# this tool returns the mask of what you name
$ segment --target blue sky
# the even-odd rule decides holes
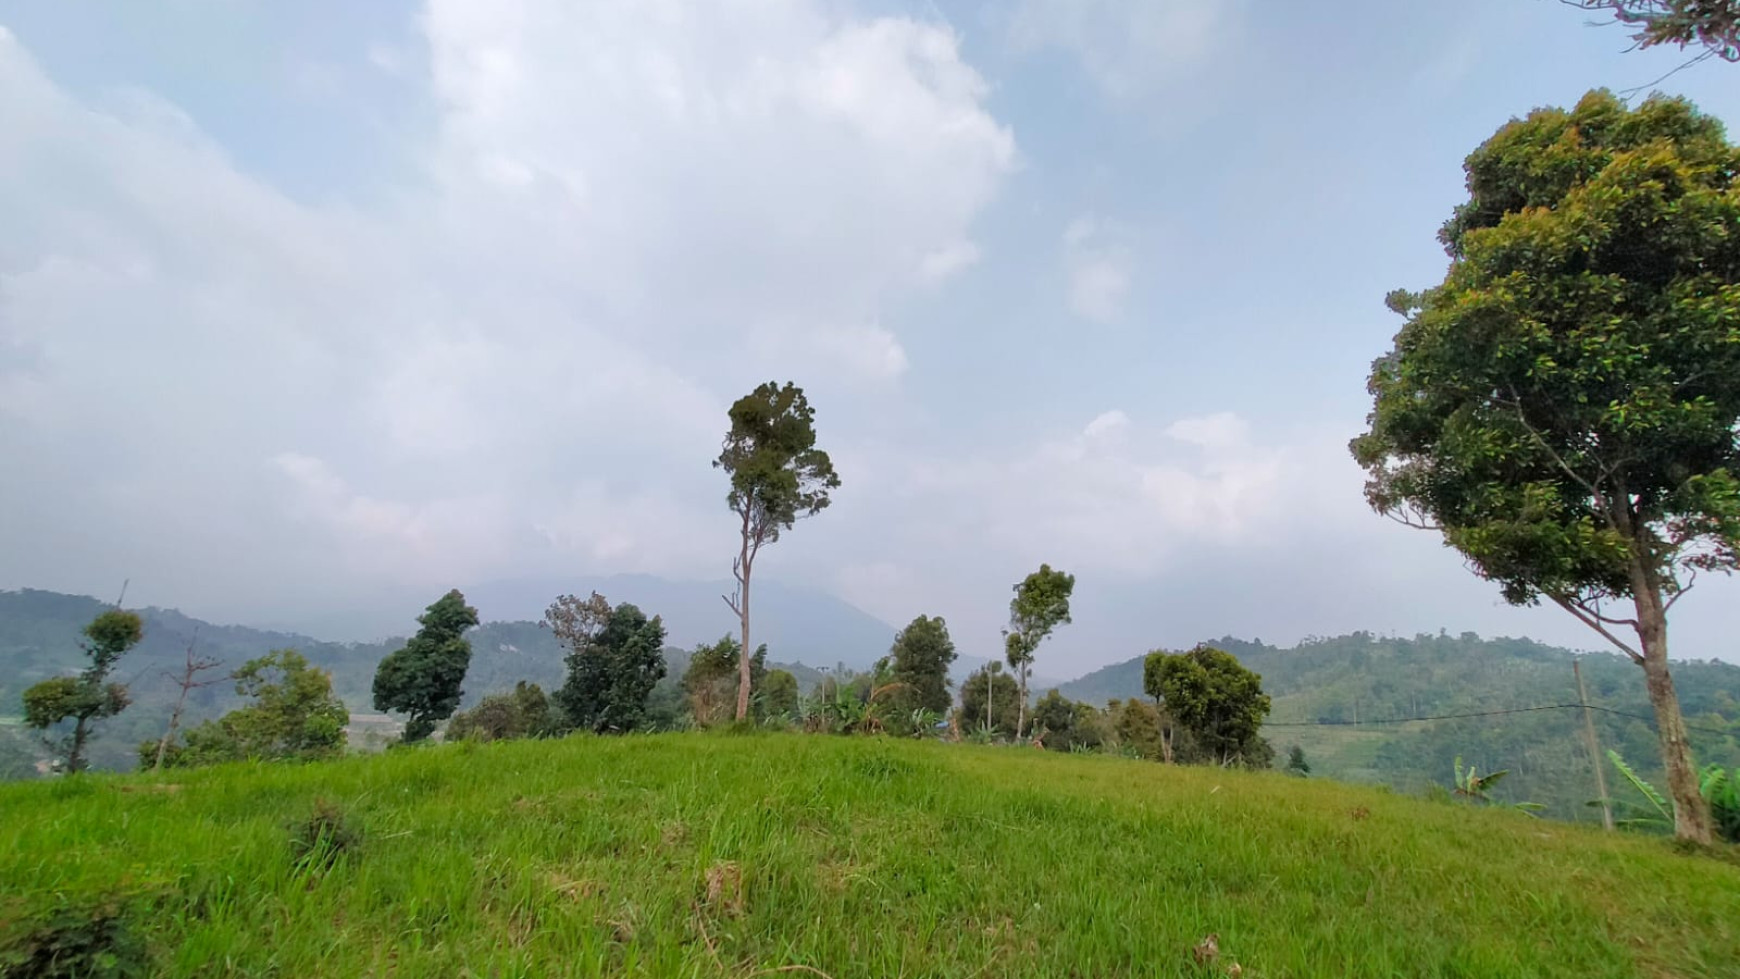
[[[733,550],[719,475],[708,469],[730,400],[768,377],[803,383],[846,482],[833,508],[770,550],[759,573],[828,590],[891,622],[943,613],[968,652],[994,653],[1011,583],[1044,560],[1078,573],[1078,617],[1041,655],[1039,672],[1065,676],[1146,650],[1230,633],[1276,641],[1347,631],[1485,631],[1595,646],[1562,612],[1508,609],[1436,542],[1366,512],[1344,443],[1362,427],[1365,372],[1398,327],[1380,297],[1442,277],[1435,229],[1462,195],[1460,159],[1513,114],[1650,82],[1683,59],[1676,51],[1628,52],[1624,34],[1550,0],[1312,6],[1248,2],[777,0],[707,3],[534,0],[271,4],[224,0],[98,5],[0,2],[0,206],[0,446],[18,477],[0,482],[0,583],[102,593],[131,575],[137,599],[219,619],[314,623],[337,610],[397,622],[449,584],[562,573],[723,577]],[[1678,654],[1735,659],[1740,589],[1717,582],[1675,609]],[[1740,117],[1740,68],[1711,62],[1662,83],[1730,122]]]

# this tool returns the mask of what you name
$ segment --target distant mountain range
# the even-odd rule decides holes
[[[485,622],[539,621],[557,595],[572,594],[584,597],[595,590],[614,603],[629,602],[663,619],[669,645],[686,649],[738,633],[737,619],[722,599],[733,585],[722,581],[673,581],[646,575],[619,575],[592,578],[503,580],[479,583],[463,591]],[[768,645],[770,659],[828,668],[840,663],[857,670],[866,669],[888,652],[897,628],[825,592],[770,581],[754,581],[752,593],[752,643]]]

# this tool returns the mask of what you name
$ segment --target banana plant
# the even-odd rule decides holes
[[[1609,749],[1606,754],[1614,767],[1649,805],[1645,806],[1619,799],[1615,804],[1622,808],[1623,816],[1614,821],[1620,828],[1652,832],[1670,832],[1674,824],[1673,810],[1659,791],[1635,772],[1615,750]],[[1731,771],[1713,763],[1701,770],[1699,781],[1700,793],[1709,804],[1719,837],[1730,843],[1740,843],[1740,769]],[[1590,805],[1599,807],[1603,800],[1594,800]]]
[[[1454,795],[1479,804],[1489,804],[1493,801],[1490,796],[1490,789],[1508,775],[1510,770],[1499,770],[1482,776],[1478,774],[1475,766],[1471,765],[1465,770],[1460,755],[1454,760],[1455,776]],[[1535,818],[1537,813],[1547,808],[1542,804],[1533,802],[1518,802],[1507,806]]]

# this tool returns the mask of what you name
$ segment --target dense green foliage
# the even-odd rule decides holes
[[[795,674],[783,669],[775,669],[767,672],[761,686],[759,696],[763,713],[768,717],[788,717],[796,711],[801,698],[800,686]]]
[[[464,595],[454,589],[433,604],[418,619],[420,630],[403,648],[386,656],[377,667],[373,687],[373,702],[376,710],[401,711],[410,715],[404,731],[404,741],[416,742],[433,733],[438,722],[451,716],[461,703],[464,682],[471,658],[471,644],[463,637],[467,630],[479,624],[477,610],[465,604]]]
[[[740,648],[736,639],[727,634],[714,643],[697,646],[690,656],[682,679],[689,715],[698,725],[709,726],[733,719],[740,683]],[[751,717],[761,717],[765,709],[764,686],[767,650],[764,643],[750,658],[750,689],[756,692],[751,701]]]
[[[903,714],[924,710],[940,715],[946,713],[954,703],[950,689],[949,670],[958,655],[943,618],[919,615],[897,634],[888,656],[876,665],[877,672],[886,676],[886,682],[896,686],[889,693],[891,708]]]
[[[814,412],[801,388],[789,382],[782,386],[769,381],[735,402],[729,410],[729,427],[720,453],[712,464],[726,473],[731,481],[726,503],[740,521],[740,549],[732,564],[737,590],[726,600],[740,619],[739,679],[734,719],[748,719],[753,688],[750,659],[751,583],[754,564],[762,548],[773,543],[801,517],[814,516],[830,505],[830,493],[841,484],[827,453],[816,447]]]
[[[89,767],[87,744],[94,722],[119,714],[131,702],[127,686],[107,681],[120,657],[143,639],[143,621],[137,613],[112,608],[97,615],[84,629],[80,646],[89,662],[77,676],[49,678],[25,690],[22,695],[24,721],[27,727],[46,733],[66,721],[73,721],[72,730],[58,742],[67,772],[79,772]]]
[[[1366,495],[1375,510],[1437,531],[1514,604],[1554,601],[1643,666],[1680,835],[1706,842],[1711,832],[1668,663],[1667,610],[1699,571],[1728,573],[1740,567],[1740,234],[1740,150],[1729,143],[1720,123],[1681,99],[1652,98],[1633,110],[1607,92],[1591,92],[1573,110],[1541,109],[1504,127],[1466,159],[1468,198],[1439,231],[1453,262],[1443,283],[1420,294],[1392,293],[1388,302],[1409,319],[1372,371],[1370,429],[1350,446],[1368,475]]]
[[[116,933],[141,945],[160,976],[750,976],[801,965],[838,979],[891,976],[1196,977],[1227,974],[1302,979],[1355,976],[1722,977],[1740,973],[1740,868],[1720,860],[1675,854],[1666,843],[1310,780],[1043,752],[868,739],[668,735],[446,746],[308,766],[228,766],[153,776],[0,786],[0,922],[0,957],[48,923],[110,907]],[[1208,933],[1219,935],[1220,961],[1199,969],[1189,951]]]
[[[1014,676],[1000,670],[1000,664],[992,663],[969,675],[960,688],[961,702],[958,712],[958,723],[963,732],[979,731],[987,726],[999,737],[1015,737],[1018,718],[1019,690]]]
[[[1297,743],[1310,756],[1314,775],[1342,780],[1381,782],[1410,793],[1445,784],[1458,754],[1485,770],[1511,769],[1501,793],[1506,799],[1544,802],[1555,819],[1599,820],[1585,803],[1598,795],[1576,707],[1399,724],[1393,720],[1577,703],[1571,652],[1520,639],[1484,640],[1472,634],[1391,638],[1362,633],[1281,648],[1226,637],[1210,642],[1260,674],[1273,706],[1262,735],[1281,749]],[[1661,777],[1648,700],[1629,659],[1597,652],[1581,657],[1590,698],[1601,709],[1593,716],[1601,744],[1640,762],[1648,778]],[[1707,661],[1675,663],[1676,674],[1683,678],[1683,704],[1700,759],[1740,766],[1740,665]],[[1144,657],[1137,657],[1060,686],[1063,695],[1096,704],[1144,695]]]
[[[1068,700],[1053,689],[1036,702],[1033,712],[1033,734],[1047,749],[1071,751],[1101,747],[1107,740],[1103,724],[1098,723],[1098,711],[1092,705]]]
[[[444,740],[453,741],[469,739],[484,741],[550,736],[562,729],[562,719],[539,684],[520,681],[511,692],[486,695],[474,708],[456,713],[449,721],[444,733]]]
[[[649,696],[657,682],[665,675],[666,666],[662,653],[665,635],[663,624],[657,616],[649,618],[631,603],[616,604],[596,630],[571,647],[566,660],[569,678],[554,696],[569,726],[598,733],[623,733],[638,729],[644,722]]]
[[[164,754],[164,767],[190,767],[234,761],[311,760],[335,757],[345,751],[348,710],[333,693],[330,676],[311,665],[298,651],[285,649],[251,660],[233,674],[236,693],[252,703],[182,732],[180,743],[171,742]],[[138,746],[141,768],[149,768],[157,760],[160,741],[151,739]]]
[[[1025,715],[1032,662],[1039,647],[1056,627],[1070,622],[1070,600],[1075,582],[1074,576],[1042,564],[1039,570],[1029,575],[1014,587],[1015,596],[1011,599],[1009,625],[1004,634],[1006,662],[1015,673],[1018,683],[1018,703],[1016,733],[1018,737],[1025,731]]]
[[[1271,754],[1258,734],[1272,704],[1269,696],[1262,691],[1261,678],[1225,651],[1204,645],[1182,654],[1152,653],[1144,660],[1144,691],[1164,706],[1166,712],[1214,762],[1224,765],[1236,761],[1255,767],[1266,767]]]

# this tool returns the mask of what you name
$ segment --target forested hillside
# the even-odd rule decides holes
[[[1227,637],[1213,642],[1259,673],[1274,705],[1264,733],[1282,754],[1292,744],[1303,746],[1314,775],[1387,784],[1409,792],[1449,782],[1457,756],[1483,770],[1510,769],[1499,794],[1506,799],[1544,802],[1555,817],[1577,819],[1599,818],[1584,802],[1597,797],[1577,709],[1552,709],[1407,723],[1399,719],[1490,712],[1578,703],[1571,651],[1521,639],[1483,639],[1472,634],[1388,638],[1357,632],[1349,636],[1310,640],[1287,649]],[[1618,654],[1582,653],[1582,667],[1591,703],[1601,747],[1616,749],[1647,777],[1660,781],[1659,755],[1641,670]],[[1716,661],[1689,661],[1675,664],[1677,687],[1700,762],[1740,763],[1740,666]],[[1058,689],[1067,697],[1096,704],[1115,698],[1143,697],[1141,656],[1091,673]],[[1610,792],[1628,791],[1610,769]]]

